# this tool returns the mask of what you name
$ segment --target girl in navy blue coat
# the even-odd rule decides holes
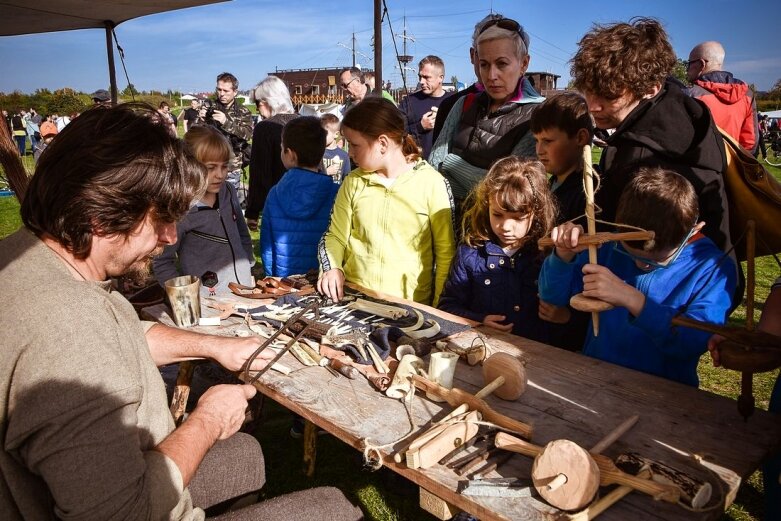
[[[496,162],[468,198],[462,226],[464,244],[460,245],[439,302],[439,309],[479,322],[490,327],[542,342],[548,342],[550,328],[556,327],[538,318],[537,281],[542,260],[537,248],[537,240],[548,234],[554,223],[556,207],[548,185],[545,168],[539,161],[510,156]]]

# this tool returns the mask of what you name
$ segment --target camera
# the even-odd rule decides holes
[[[205,99],[201,101],[201,108],[206,110],[204,117],[204,120],[207,121],[212,120],[215,109],[214,108],[214,102],[210,99]]]

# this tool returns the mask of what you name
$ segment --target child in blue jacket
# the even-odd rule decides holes
[[[698,386],[697,363],[705,350],[710,333],[670,324],[676,314],[719,325],[725,322],[736,285],[737,273],[735,263],[723,254],[715,244],[700,232],[705,223],[698,221],[699,208],[694,188],[686,179],[670,170],[653,168],[641,170],[627,186],[619,198],[616,222],[654,231],[656,236],[650,241],[623,241],[602,246],[598,253],[598,264],[589,264],[586,247],[577,243],[583,227],[569,222],[554,229],[552,235],[556,248],[545,260],[540,277],[540,298],[557,305],[565,305],[572,295],[579,293],[612,304],[615,308],[600,313],[600,336],[595,337],[590,323],[583,354],[693,386]]]
[[[328,226],[331,210],[339,187],[328,174],[319,171],[325,149],[327,131],[322,127],[319,119],[314,117],[299,117],[289,122],[283,129],[281,157],[287,171],[279,182],[270,191],[263,210],[260,235],[260,254],[267,275],[284,277],[293,274],[301,274],[319,267],[317,255],[317,244]]]
[[[539,161],[524,160],[511,156],[496,162],[468,198],[462,226],[464,244],[460,245],[439,302],[439,309],[485,324],[490,327],[546,343],[553,325],[540,319],[537,283],[541,260],[536,241],[546,235],[554,224],[556,207],[547,183],[545,168]]]

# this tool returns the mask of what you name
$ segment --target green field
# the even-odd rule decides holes
[[[302,472],[302,444],[288,435],[291,418],[289,413],[273,402],[266,400],[263,426],[255,432],[262,444],[266,458],[268,482],[262,494],[267,498],[291,491],[322,485],[330,485],[340,488],[352,500],[362,506],[369,520],[431,520],[436,519],[418,508],[417,487],[386,469],[374,472],[364,469],[358,452],[330,435],[320,437],[318,443],[318,459],[315,477],[307,479]],[[758,521],[764,518],[764,500],[760,475],[756,472],[740,489],[736,501],[721,519],[741,521]],[[740,374],[712,367],[706,354],[699,364],[700,387],[704,390],[734,399],[740,393]],[[770,286],[781,271],[772,256],[758,259],[756,268],[757,282],[756,300],[761,303],[766,299]],[[21,227],[16,198],[0,196],[0,239]],[[755,375],[754,386],[757,408],[766,409],[777,371]],[[733,314],[730,321],[736,325],[744,325],[746,309],[742,304]],[[781,179],[781,169],[768,167],[777,178]],[[757,321],[760,313],[758,308],[754,313]],[[252,238],[256,242],[258,237],[255,231]]]

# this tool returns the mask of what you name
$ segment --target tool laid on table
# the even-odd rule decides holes
[[[306,331],[306,326],[298,332],[293,334],[292,338],[279,351],[272,360],[267,363],[265,367],[256,372],[252,376],[250,369],[252,363],[261,352],[273,344],[279,336],[284,334],[285,331],[289,331],[289,326],[294,323],[305,314],[313,311],[318,318],[319,301],[313,301],[306,306],[302,310],[287,321],[275,332],[259,346],[247,360],[242,368],[243,375],[246,382],[252,384],[256,382],[273,364],[277,362]]]
[[[672,485],[660,483],[628,474],[620,470],[611,459],[599,453],[614,441],[637,421],[637,417],[632,417],[607,435],[588,452],[570,440],[555,440],[542,447],[503,433],[498,433],[494,441],[497,447],[533,457],[532,477],[534,485],[541,496],[552,505],[563,510],[580,510],[592,501],[600,485],[618,484],[625,485],[659,499],[672,503],[677,503],[681,496],[680,488]]]

